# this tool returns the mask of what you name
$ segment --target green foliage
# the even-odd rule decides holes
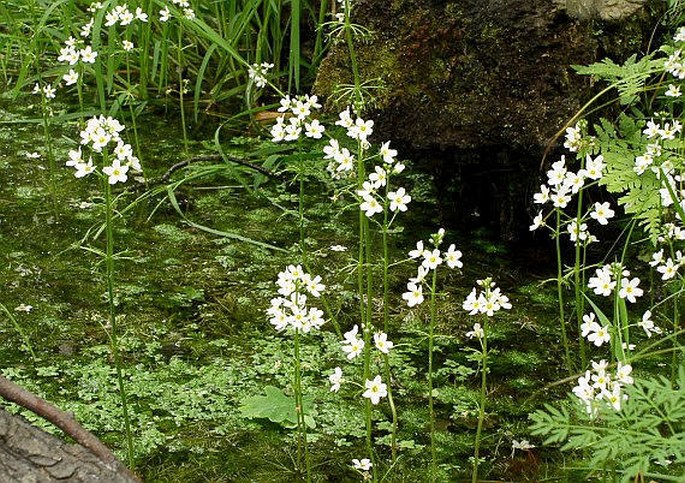
[[[242,416],[248,418],[265,418],[271,421],[282,425],[287,428],[293,428],[297,426],[297,415],[295,398],[285,395],[283,391],[273,386],[268,385],[264,387],[265,396],[252,396],[244,399],[240,408]],[[312,415],[313,398],[304,398],[303,407],[305,414],[305,422],[309,428],[316,428],[314,419]]]
[[[589,468],[599,471],[611,466],[621,473],[623,482],[631,481],[639,475],[647,475],[669,481],[681,481],[685,476],[685,366],[681,366],[675,385],[663,376],[651,379],[638,379],[633,386],[625,387],[628,398],[619,412],[606,408],[593,420],[589,420],[585,410],[577,402],[557,408],[547,404],[544,410],[538,410],[531,415],[532,424],[531,431],[533,435],[545,437],[544,445],[562,445],[561,450],[585,450],[587,455],[586,463]]]
[[[580,75],[590,75],[608,82],[618,90],[620,103],[626,105],[634,103],[642,92],[645,86],[646,81],[663,66],[663,60],[653,59],[651,55],[644,56],[638,61],[636,53],[625,61],[623,65],[616,64],[613,60],[606,58],[599,62],[586,66],[573,65],[573,67]]]
[[[663,219],[663,211],[659,190],[662,184],[654,172],[648,171],[640,175],[634,169],[636,156],[644,152],[647,144],[641,134],[641,129],[644,125],[644,121],[639,121],[632,117],[621,113],[616,127],[606,119],[601,119],[599,124],[595,126],[599,147],[607,164],[606,172],[601,182],[609,192],[620,194],[619,203],[623,205],[625,212],[633,216],[644,226],[646,231],[655,239],[659,234]]]

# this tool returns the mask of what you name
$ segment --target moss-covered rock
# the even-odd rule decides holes
[[[380,130],[389,137],[404,141],[417,148],[433,147],[478,148],[484,146],[502,145],[539,151],[588,97],[589,79],[574,75],[571,65],[590,63],[607,54],[619,58],[641,49],[643,37],[653,26],[645,0],[419,0],[356,0],[354,7],[354,21],[370,29],[372,36],[356,45],[363,80],[380,79],[386,88],[378,96],[376,119]],[[349,55],[345,43],[334,48],[321,66],[315,90],[330,98],[339,84],[351,84]]]

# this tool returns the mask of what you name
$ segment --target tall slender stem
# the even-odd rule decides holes
[[[436,293],[437,267],[433,270],[431,286],[430,303],[429,337],[428,338],[428,391],[430,431],[430,451],[431,457],[429,481],[435,481],[436,473],[436,459],[435,436],[435,417],[433,393],[433,363],[434,341],[434,331],[436,315],[436,302],[435,298]]]
[[[567,335],[563,293],[563,262],[561,253],[560,236],[560,227],[561,223],[560,216],[560,210],[556,208],[556,227],[555,238],[557,262],[557,291],[561,329],[562,342],[564,349],[566,366],[569,374],[573,374],[573,370],[572,365]]]
[[[178,63],[179,90],[180,110],[185,153],[188,154],[188,138],[186,124],[184,100],[184,90],[183,65],[183,56],[182,43],[183,33],[181,25],[179,23],[178,32],[177,59]]]
[[[128,461],[129,468],[134,468],[134,447],[127,401],[127,395],[124,382],[122,366],[118,343],[118,337],[116,321],[116,314],[114,300],[114,254],[113,219],[113,203],[111,187],[106,178],[102,178],[105,185],[106,217],[106,272],[110,330],[109,337],[111,345],[111,349],[115,364],[121,401],[126,434]],[[107,160],[107,153],[103,153],[103,158]]]
[[[474,466],[472,474],[472,483],[476,483],[478,480],[478,475],[481,437],[484,420],[487,388],[487,362],[488,350],[487,346],[488,320],[486,316],[483,325],[483,336],[480,341],[482,350],[482,363],[481,382],[479,406],[479,412],[476,438],[474,446]]]

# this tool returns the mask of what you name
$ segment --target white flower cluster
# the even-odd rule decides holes
[[[677,275],[678,271],[685,263],[685,258],[679,249],[675,254],[675,260],[670,257],[664,257],[664,250],[663,248],[652,255],[652,259],[649,263],[649,265],[656,268],[657,272],[661,273],[662,276],[662,280],[669,280],[673,278]]]
[[[675,77],[679,79],[685,79],[685,66],[682,59],[682,50],[678,49],[672,54],[668,58],[664,63],[664,69]]]
[[[398,173],[398,167],[404,170],[404,165],[398,163],[390,170],[385,170],[390,166],[374,166],[374,172],[369,174],[368,180],[363,183],[361,190],[357,190],[356,193],[359,197],[360,201],[360,209],[365,212],[366,216],[372,218],[375,214],[384,212],[384,201],[377,191],[381,188],[386,187],[390,175],[394,173]],[[395,191],[386,192],[390,210],[395,213],[399,211],[403,212],[407,211],[407,204],[411,201],[411,197],[402,186]]]
[[[56,90],[52,84],[48,83],[42,86],[38,83],[35,83],[33,90],[33,94],[41,95],[48,100],[56,98]]]
[[[565,209],[571,201],[573,195],[577,194],[584,185],[587,180],[600,180],[603,176],[603,171],[605,167],[603,156],[600,155],[593,159],[590,155],[586,156],[585,167],[576,172],[567,169],[565,156],[562,155],[560,160],[554,163],[551,169],[547,171],[548,183],[540,186],[540,192],[534,194],[534,203],[543,205],[551,201],[554,208]],[[566,230],[572,242],[588,244],[597,241],[597,238],[589,233],[587,225],[584,221],[588,216],[603,225],[608,224],[608,220],[616,214],[608,202],[596,202],[590,211],[583,216],[579,222],[577,218],[571,218],[566,225]],[[539,211],[529,229],[533,231],[545,225],[545,217],[542,211]]]
[[[311,119],[312,110],[321,108],[316,95],[309,96],[305,95],[292,98],[288,95],[281,99],[278,112],[285,113],[278,117],[276,123],[271,129],[272,141],[274,142],[298,140],[304,128],[305,136],[316,139],[320,139],[323,135],[325,128],[317,119]],[[286,120],[286,115],[290,115],[287,123]]]
[[[190,7],[190,3],[186,0],[170,0],[174,5],[182,9],[183,15],[187,20],[193,20],[196,16],[194,10]],[[171,12],[167,6],[159,11],[159,20],[162,22],[167,22],[172,16]]]
[[[591,313],[583,316],[583,322],[580,327],[581,329],[581,336],[586,338],[596,346],[599,347],[605,343],[609,343],[611,339],[609,325],[601,326],[595,319],[595,313]]]
[[[507,296],[501,293],[501,291],[489,277],[482,280],[478,280],[477,284],[481,289],[474,287],[462,304],[463,309],[469,312],[469,315],[484,314],[490,317],[494,315],[499,310],[503,309],[510,310],[512,306]],[[470,338],[474,336],[479,338],[483,336],[482,329],[479,324],[475,324],[472,336],[467,334]]]
[[[306,292],[313,296],[318,298],[325,287],[321,282],[321,276],[313,277],[304,271],[300,265],[290,265],[283,272],[279,273],[277,283],[279,288],[278,293],[282,296],[271,299],[271,305],[266,311],[270,318],[270,322],[278,332],[288,328],[307,333],[314,329],[319,329],[325,322],[323,311],[316,308],[307,306],[307,297]]]
[[[119,121],[111,117],[101,116],[88,119],[85,129],[80,134],[81,139],[80,144],[91,149],[94,153],[100,153],[111,144],[113,147],[111,153],[115,155],[111,165],[102,168],[102,173],[108,177],[109,184],[123,183],[127,181],[129,169],[136,171],[141,171],[140,161],[133,153],[131,146],[123,141],[119,134],[126,128]],[[67,167],[72,167],[76,169],[75,177],[82,178],[96,171],[93,161],[92,156],[88,156],[88,161],[84,160],[82,149],[69,151],[69,159],[66,163]],[[110,159],[105,159],[106,163]]]
[[[271,69],[275,66],[273,63],[262,62],[260,65],[256,63],[251,65],[248,69],[248,73],[249,79],[253,81],[258,88],[262,88],[267,85],[267,81],[266,77]]]
[[[65,42],[65,46],[60,49],[60,54],[57,58],[58,62],[66,63],[70,65],[75,65],[80,61],[86,64],[93,64],[98,55],[96,51],[93,50],[91,45],[86,45],[81,48],[82,41],[70,36]]]
[[[462,255],[461,251],[457,250],[454,244],[451,244],[445,252],[441,252],[439,248],[444,238],[445,231],[442,227],[439,231],[431,236],[430,241],[435,249],[431,250],[424,248],[424,243],[421,239],[416,245],[416,249],[409,252],[409,258],[416,259],[422,258],[421,264],[418,268],[418,272],[416,277],[410,278],[407,284],[407,292],[403,293],[402,297],[410,308],[420,304],[424,301],[423,290],[423,285],[427,276],[431,270],[436,270],[438,266],[445,262],[450,269],[458,268],[462,268],[463,264],[461,260]]]
[[[368,149],[369,145],[368,138],[373,132],[374,120],[364,120],[360,117],[352,118],[350,106],[339,113],[339,119],[335,124],[344,128],[347,129],[347,136],[353,139],[360,141],[364,149]]]
[[[115,7],[105,14],[105,27],[111,27],[117,25],[117,23],[122,26],[126,26],[132,24],[134,20],[137,20],[144,23],[148,22],[148,15],[143,11],[141,7],[137,7],[134,13],[130,11],[127,4],[123,4]]]
[[[573,393],[585,404],[588,414],[594,417],[597,413],[602,402],[608,407],[612,407],[615,411],[620,411],[622,403],[628,396],[622,393],[623,386],[633,384],[633,379],[630,375],[632,371],[632,365],[618,362],[616,372],[613,376],[607,372],[608,364],[604,359],[598,363],[592,361],[593,371],[589,370],[577,380],[578,384],[573,389]]]
[[[361,355],[365,345],[364,339],[359,337],[359,328],[357,324],[352,329],[344,334],[344,339],[342,349],[348,360],[352,360]],[[374,405],[379,403],[380,399],[387,396],[387,388],[386,384],[382,383],[381,376],[377,375],[374,379],[365,381],[365,391],[362,397],[369,398]],[[387,355],[394,346],[394,343],[388,339],[386,333],[379,331],[374,334],[374,345],[380,352]],[[337,366],[329,377],[331,385],[330,391],[337,392],[344,381],[342,370]]]
[[[636,303],[636,298],[643,296],[643,291],[639,286],[640,280],[636,277],[630,278],[630,272],[622,267],[619,263],[605,265],[600,268],[596,269],[594,277],[590,277],[588,281],[588,287],[594,290],[595,294],[607,297],[612,295],[617,286],[617,283],[620,279],[619,297],[627,300],[632,303]]]

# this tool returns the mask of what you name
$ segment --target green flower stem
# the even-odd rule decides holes
[[[351,9],[350,4],[350,0],[345,0],[345,26],[346,40],[350,57],[355,88],[355,94],[357,98],[355,101],[355,106],[360,110],[363,106],[363,100],[361,96],[361,80],[359,72],[359,67],[354,46],[353,33],[351,25],[350,13]]]
[[[183,59],[183,44],[182,46],[183,33],[182,24],[179,23],[178,30],[177,59],[178,65],[179,87],[179,96],[181,119],[185,154],[189,153],[188,144],[188,137],[186,125],[184,100],[183,67],[184,64]]]
[[[488,318],[486,317],[483,324],[483,336],[480,341],[481,345],[482,353],[481,384],[479,402],[479,412],[476,438],[474,446],[474,466],[472,474],[472,483],[476,483],[478,479],[479,460],[482,429],[485,415],[485,410],[487,387],[487,362],[488,350],[487,345],[488,323]]]
[[[388,235],[388,231],[391,221],[388,220],[388,201],[389,179],[385,186],[384,209],[384,218],[382,235],[383,253],[383,322],[384,332],[388,334],[389,308],[389,278],[388,274],[389,264]],[[391,442],[391,465],[395,464],[397,456],[397,443],[396,445],[398,423],[397,414],[392,392],[391,375],[389,357],[385,353],[384,358],[385,374],[388,396],[388,400],[391,411],[392,419]]]
[[[47,152],[49,183],[50,194],[53,207],[56,211],[57,206],[56,177],[56,169],[52,138],[50,132],[50,127],[47,100],[44,94],[41,92],[41,108],[44,136]]]
[[[384,354],[384,369],[386,381],[388,397],[388,401],[391,412],[392,419],[391,442],[391,466],[394,465],[397,459],[397,437],[398,421],[396,408],[391,387],[392,376],[391,374],[389,358],[387,354]]]
[[[106,263],[107,287],[109,314],[109,322],[110,326],[109,337],[111,349],[115,364],[125,427],[127,445],[128,465],[130,469],[134,468],[134,447],[127,401],[127,395],[124,382],[121,358],[118,343],[118,338],[116,322],[116,316],[114,300],[114,254],[113,219],[113,201],[112,197],[111,186],[107,181],[106,177],[102,178],[105,188],[106,214]],[[103,152],[103,159],[108,160],[107,152]]]
[[[428,340],[428,394],[429,410],[430,432],[430,452],[431,456],[430,469],[430,480],[434,482],[436,475],[436,459],[435,436],[435,417],[433,391],[433,363],[434,341],[434,330],[436,318],[436,298],[437,266],[433,271],[431,284],[430,305],[429,335]]]
[[[561,254],[560,235],[560,227],[561,223],[560,214],[560,209],[556,208],[556,224],[555,239],[557,262],[557,291],[561,329],[562,342],[564,349],[566,366],[570,376],[574,373],[572,365],[567,333],[564,307],[563,286],[563,263]]]
[[[302,370],[300,348],[300,331],[296,328],[294,339],[295,370],[294,379],[294,390],[296,406],[297,422],[297,463],[298,469],[302,467],[302,461],[304,458],[304,464],[306,468],[306,481],[311,481],[311,467],[307,443],[307,434],[302,389]]]
[[[582,333],[581,326],[583,322],[584,308],[584,298],[583,294],[584,288],[584,284],[581,278],[581,246],[582,242],[579,237],[575,243],[574,283],[575,305],[575,310],[578,329],[578,334]],[[580,227],[582,220],[583,196],[584,190],[580,189],[578,195],[576,222],[578,227]],[[579,337],[579,345],[581,364],[581,368],[585,368],[587,364],[586,345],[584,338]],[[581,170],[585,168],[584,157],[581,161]]]

